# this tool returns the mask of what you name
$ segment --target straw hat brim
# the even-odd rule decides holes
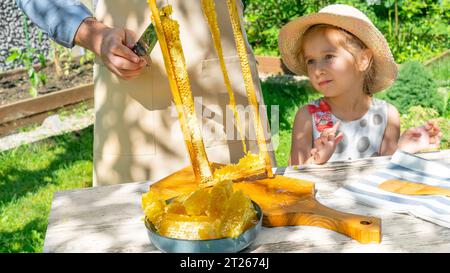
[[[381,32],[372,24],[361,19],[353,17],[330,13],[321,12],[301,17],[285,25],[280,31],[278,39],[281,57],[285,65],[293,72],[299,75],[307,75],[307,71],[304,71],[303,67],[299,62],[298,56],[299,48],[304,32],[310,27],[317,24],[327,24],[339,27],[353,34],[361,40],[373,53],[373,64],[375,67],[375,76],[371,89],[371,93],[375,93],[383,90],[390,86],[396,79],[398,69],[387,42]]]

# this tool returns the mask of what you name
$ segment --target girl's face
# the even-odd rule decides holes
[[[359,71],[356,67],[356,61],[353,55],[343,47],[339,45],[335,35],[339,35],[336,30],[330,29],[323,31],[312,33],[305,38],[303,49],[304,58],[309,78],[315,89],[327,97],[335,97],[356,88],[362,89],[364,74]]]

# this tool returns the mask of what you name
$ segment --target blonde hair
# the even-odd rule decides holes
[[[356,56],[360,51],[368,48],[360,39],[351,33],[339,27],[331,25],[325,24],[318,24],[312,26],[306,30],[302,37],[301,43],[299,49],[298,55],[297,55],[301,65],[304,71],[307,71],[306,65],[306,61],[304,57],[304,45],[305,37],[312,34],[321,32],[323,33],[328,30],[336,30],[338,34],[334,36],[338,44],[344,48],[356,59]],[[363,89],[364,93],[371,95],[372,87],[374,83],[375,73],[376,73],[375,68],[373,64],[373,56],[370,61],[369,65],[364,74]]]

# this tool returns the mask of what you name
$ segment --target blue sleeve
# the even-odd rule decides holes
[[[45,32],[54,40],[58,43],[66,47],[70,48],[74,46],[74,38],[79,26],[84,19],[88,17],[92,17],[92,14],[87,7],[78,1],[74,0],[16,0],[16,2],[19,7],[28,17],[28,18]]]

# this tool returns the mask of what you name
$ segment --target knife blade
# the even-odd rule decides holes
[[[135,54],[145,59],[148,66],[151,62],[150,57],[151,50],[152,51],[156,44],[158,40],[157,36],[156,31],[152,23],[150,23],[150,24],[133,47],[132,50]]]

